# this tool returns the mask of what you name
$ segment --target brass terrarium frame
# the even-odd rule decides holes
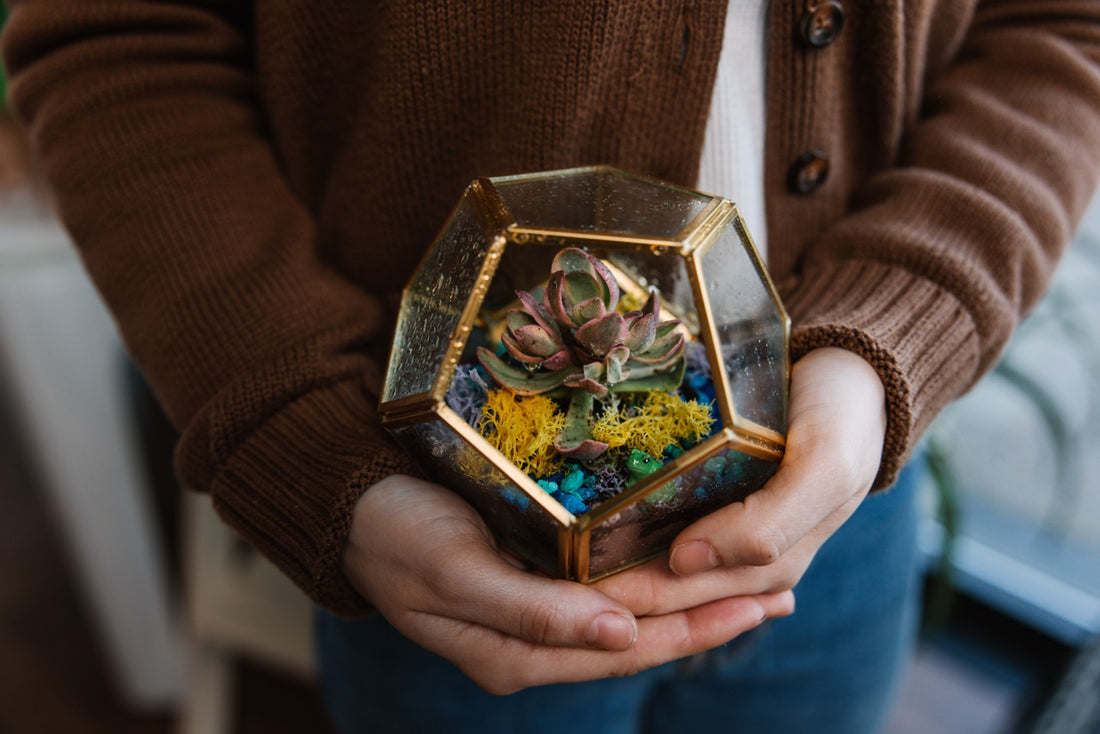
[[[738,413],[731,389],[729,372],[720,352],[720,337],[704,280],[703,257],[731,225],[751,254],[751,261],[783,324],[783,375],[789,375],[789,353],[786,348],[791,324],[741,215],[733,201],[707,195],[712,200],[674,237],[659,237],[577,229],[539,227],[519,224],[493,184],[521,177],[476,179],[467,190],[467,197],[488,244],[481,269],[450,338],[441,365],[428,391],[384,402],[378,407],[384,425],[391,429],[432,421],[442,421],[486,458],[489,462],[558,523],[558,574],[584,583],[644,561],[654,553],[599,574],[589,574],[589,554],[592,529],[662,487],[666,482],[728,449],[778,464],[785,450],[785,436]],[[653,254],[684,259],[698,313],[697,338],[702,341],[710,364],[722,429],[622,492],[578,516],[570,512],[498,450],[445,402],[445,397],[482,309],[487,292],[507,247],[551,247],[557,249],[572,246],[588,249],[598,256],[613,258],[614,252],[647,249]],[[547,177],[612,173],[616,176],[687,191],[603,166],[548,172]],[[611,266],[626,291],[645,291],[620,269]]]

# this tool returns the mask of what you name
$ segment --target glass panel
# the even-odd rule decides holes
[[[760,487],[778,469],[778,464],[755,458],[727,448],[700,464],[686,470],[629,507],[593,528],[591,532],[589,564],[589,576],[600,576],[636,563],[663,552],[680,531],[697,519],[733,502],[739,501]]]
[[[787,369],[788,364],[785,322],[763,279],[756,260],[732,223],[702,256],[702,272],[719,338],[721,352],[728,371],[736,410],[742,416],[780,433],[786,433]]]
[[[673,248],[664,250],[659,255],[646,248],[640,248],[632,251],[618,250],[607,253],[606,260],[621,270],[633,281],[635,289],[641,292],[654,287],[660,292],[667,313],[662,313],[662,318],[673,317],[680,319],[694,336],[698,335],[698,320],[697,309],[686,260]]]
[[[519,226],[595,231],[655,238],[675,238],[703,210],[713,197],[660,182],[631,175],[614,169],[602,168],[579,169],[491,179]]]
[[[489,241],[478,225],[468,193],[461,201],[423,264],[414,277],[399,314],[383,397],[383,401],[395,400],[426,392],[430,389],[441,367],[450,341],[475,285],[489,246]]]
[[[483,455],[440,419],[396,429],[395,434],[403,446],[431,472],[446,475],[438,480],[458,493],[477,510],[502,545],[512,550],[542,571],[553,576],[558,576],[558,524],[553,517],[512,482]]]
[[[559,244],[529,243],[521,245],[511,244],[506,245],[483,303],[483,309],[493,313],[504,307],[518,307],[516,291],[521,290],[530,292],[543,287],[550,276],[552,262],[555,256],[563,248]]]

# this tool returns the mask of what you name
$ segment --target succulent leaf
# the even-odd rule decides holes
[[[620,344],[609,351],[604,361],[607,378],[607,385],[612,386],[629,376],[630,370],[625,367],[625,365],[630,356],[630,350],[625,346]]]
[[[501,342],[509,354],[513,358],[532,369],[539,367],[544,359],[540,356],[531,354],[513,338],[511,334],[506,332],[501,335]]]
[[[656,340],[646,351],[638,353],[632,353],[631,360],[645,364],[654,364],[672,361],[681,357],[683,353],[685,343],[684,334],[673,331]]]
[[[506,363],[491,351],[480,346],[477,351],[479,362],[499,384],[520,395],[532,395],[545,393],[560,387],[570,370],[563,370],[548,372],[529,371]]]
[[[621,344],[626,336],[628,330],[624,319],[619,313],[609,313],[602,317],[588,322],[577,330],[575,335],[578,342],[595,357],[603,357],[614,347]]]
[[[539,325],[549,332],[557,334],[560,338],[560,333],[554,319],[541,303],[530,293],[518,289],[516,293],[519,300],[527,314],[531,316],[535,323]]]
[[[652,314],[644,314],[635,318],[631,324],[626,338],[623,344],[633,352],[643,352],[651,346],[656,336],[656,316]]]
[[[614,310],[618,303],[620,295],[618,284],[610,270],[601,260],[578,248],[570,247],[562,250],[554,258],[551,267],[552,273],[563,272],[568,280],[573,280],[568,277],[572,274],[584,275],[586,279],[591,279],[590,283],[580,287],[593,289],[591,294],[586,296],[579,293],[570,296],[574,304],[593,296],[599,297],[606,305],[608,311]],[[578,284],[583,280],[577,278]]]
[[[532,315],[523,310],[517,309],[510,309],[505,315],[505,320],[507,328],[512,331],[516,330],[525,326],[537,323]]]
[[[563,349],[547,358],[542,364],[542,368],[553,371],[568,371],[575,367],[575,361],[571,351],[567,349]]]
[[[588,272],[595,275],[595,271],[591,262],[592,258],[584,250],[574,247],[569,247],[563,249],[556,254],[551,264],[551,271],[576,272]]]
[[[541,357],[548,357],[560,351],[564,345],[561,342],[560,337],[549,333],[538,324],[531,324],[511,330],[512,335],[521,348],[528,353]]]
[[[660,391],[665,392],[679,388],[683,381],[686,365],[685,360],[680,360],[667,367],[652,365],[632,366],[630,376],[610,388],[610,392],[621,393],[644,392]]]
[[[608,311],[605,302],[599,298],[591,298],[578,304],[574,309],[574,314],[578,323],[586,323],[601,318],[606,315]]]
[[[598,457],[607,451],[608,444],[589,438],[585,438],[578,441],[562,438],[560,434],[558,440],[555,441],[554,446],[560,454],[582,461],[589,461]]]
[[[563,300],[563,282],[566,274],[561,271],[556,271],[551,274],[544,292],[543,303],[545,309],[557,323],[563,326],[572,326],[572,320]]]
[[[565,273],[561,281],[561,290],[562,300],[567,310],[576,322],[578,315],[578,306],[591,300],[596,300],[610,306],[605,286],[593,276],[587,273],[572,272],[574,273]]]
[[[606,289],[607,293],[605,300],[609,305],[609,309],[613,309],[617,306],[620,296],[620,291],[618,283],[610,269],[600,260],[586,253],[584,253],[599,279],[601,280]]]
[[[609,392],[609,387],[605,383],[606,371],[604,365],[599,362],[592,362],[585,365],[582,372],[569,375],[565,379],[563,384],[576,390],[585,392],[597,398],[603,399]]]

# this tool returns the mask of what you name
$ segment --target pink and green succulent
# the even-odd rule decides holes
[[[617,311],[621,289],[607,265],[579,248],[565,248],[556,255],[551,266],[551,273],[540,300],[527,291],[517,291],[520,307],[508,311],[501,341],[509,361],[486,349],[478,349],[479,361],[499,385],[520,395],[558,394],[571,396],[566,428],[555,443],[560,452],[582,459],[595,458],[608,447],[589,438],[594,400],[602,400],[612,393],[639,392],[676,389],[683,380],[685,339],[677,320],[660,321],[659,302],[654,291],[640,310],[622,314]]]

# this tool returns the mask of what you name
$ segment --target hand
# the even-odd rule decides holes
[[[874,369],[860,357],[843,349],[827,348],[813,351],[793,366],[787,449],[778,471],[762,488],[742,501],[721,509],[687,527],[674,541],[668,556],[596,583],[597,588],[639,614],[660,614],[730,596],[781,592],[795,587],[823,543],[851,516],[867,494],[879,467],[886,424],[884,389]]]
[[[488,529],[473,508],[445,487],[397,474],[372,486],[358,501],[343,561],[350,582],[394,627],[411,640],[451,661],[487,692],[507,694],[529,686],[628,675],[665,662],[713,648],[760,624],[767,617],[789,614],[794,602],[790,592],[713,600],[686,608],[682,604],[670,613],[638,619],[627,604],[618,602],[589,586],[544,577],[521,570],[497,550]]]

